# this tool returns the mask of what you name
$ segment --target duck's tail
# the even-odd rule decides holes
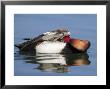
[[[23,47],[19,44],[15,44],[14,46],[20,49]]]

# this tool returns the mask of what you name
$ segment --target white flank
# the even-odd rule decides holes
[[[38,44],[35,48],[36,49],[36,53],[61,53],[62,49],[63,50],[66,45],[66,43],[60,42],[56,41],[58,42],[54,42],[44,41],[46,42],[42,42],[39,46]]]

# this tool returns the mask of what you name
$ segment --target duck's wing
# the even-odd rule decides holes
[[[32,39],[24,42],[20,44],[16,44],[15,46],[21,50],[19,51],[27,51],[33,49],[34,49],[34,47],[38,44],[43,41],[42,36],[43,38],[44,34],[40,35],[39,36]]]

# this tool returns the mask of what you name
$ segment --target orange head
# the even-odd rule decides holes
[[[90,44],[90,42],[86,40],[75,39],[71,39],[71,40],[70,44],[76,49],[83,52],[87,50],[89,48]]]

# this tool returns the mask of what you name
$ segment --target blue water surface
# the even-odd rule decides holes
[[[71,37],[80,39],[89,40],[91,43],[91,45],[87,52],[87,53],[89,57],[88,59],[91,63],[89,65],[77,66],[70,66],[66,68],[63,68],[63,66],[60,66],[59,70],[54,69],[56,66],[59,67],[59,64],[56,65],[55,64],[53,69],[51,67],[49,70],[49,66],[50,67],[54,66],[50,64],[48,65],[42,65],[42,64],[37,62],[37,57],[28,55],[21,55],[19,52],[19,48],[18,50],[15,46],[14,63],[14,75],[17,76],[96,76],[97,74],[97,15],[95,14],[15,14],[14,17],[14,44],[18,44],[24,42],[23,38],[32,38],[37,36],[45,32],[54,30],[58,28],[67,28],[71,33]],[[38,68],[40,65],[46,67],[42,69],[40,69]],[[70,70],[65,72],[64,72],[65,70]],[[63,55],[62,59],[65,58]],[[48,69],[45,69],[46,68]]]

